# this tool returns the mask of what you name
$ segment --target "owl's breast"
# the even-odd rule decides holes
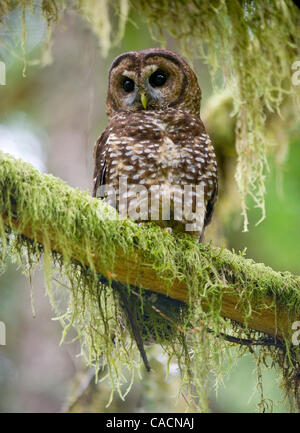
[[[126,176],[130,183],[152,184],[171,183],[182,184],[196,182],[202,170],[205,160],[204,142],[194,139],[205,131],[200,119],[178,110],[169,109],[164,111],[128,113],[120,113],[111,120],[108,139],[106,143],[107,181],[112,182],[120,176]]]
[[[109,126],[105,132],[105,139],[101,148],[98,153],[98,166],[102,167],[101,171],[107,193],[111,198],[110,204],[116,207],[121,214],[128,214],[131,219],[138,221],[152,220],[163,226],[170,227],[176,227],[177,231],[186,230],[186,224],[196,224],[195,232],[201,234],[208,202],[216,195],[217,181],[216,161],[214,152],[211,142],[205,132],[201,119],[178,110],[167,110],[163,113],[157,112],[120,113],[112,118]]]

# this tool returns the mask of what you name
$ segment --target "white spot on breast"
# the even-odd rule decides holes
[[[152,120],[152,124],[151,127],[153,127],[153,124],[158,127],[158,131],[159,130],[165,131],[166,129],[166,125],[167,127],[166,123],[163,122],[158,119],[156,119],[155,116]]]
[[[188,173],[186,173],[185,176],[186,179],[190,180],[194,180],[195,176]]]

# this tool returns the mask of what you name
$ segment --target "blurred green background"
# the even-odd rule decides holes
[[[54,174],[72,186],[90,190],[93,170],[92,152],[95,141],[106,125],[105,106],[108,69],[113,58],[121,52],[158,46],[158,42],[151,39],[146,26],[135,15],[127,25],[126,35],[118,47],[113,48],[106,59],[101,58],[97,40],[88,27],[75,13],[67,12],[55,31],[52,50],[53,62],[44,67],[28,66],[24,78],[21,46],[19,40],[22,31],[20,11],[15,10],[8,16],[5,30],[0,27],[0,60],[6,63],[6,86],[0,86],[0,149],[31,162],[41,171]],[[64,410],[85,411],[173,412],[185,410],[184,399],[175,400],[179,382],[176,365],[172,365],[169,378],[165,378],[165,359],[157,346],[153,349],[151,362],[156,366],[153,375],[136,381],[125,402],[116,397],[110,407],[106,407],[109,396],[108,385],[104,382],[96,386],[92,383],[77,404],[68,403],[70,395],[76,395],[76,389],[90,378],[79,355],[79,348],[75,343],[59,345],[62,330],[58,322],[51,320],[54,314],[45,295],[42,270],[38,270],[33,277],[34,305],[36,313],[33,318],[29,282],[13,264],[9,264],[7,271],[0,278],[0,318],[7,326],[7,346],[0,346],[0,412],[52,412]],[[267,218],[257,226],[258,212],[253,206],[249,206],[250,231],[243,234],[240,210],[235,203],[225,215],[221,208],[223,201],[219,201],[215,220],[206,237],[215,244],[242,251],[247,246],[247,255],[278,270],[288,270],[300,275],[299,244],[300,222],[300,173],[299,169],[300,153],[299,131],[295,130],[289,133],[290,149],[282,171],[282,183],[272,158],[266,184],[266,206]],[[259,397],[255,390],[256,384],[255,365],[251,356],[243,356],[233,367],[216,393],[213,388],[209,396],[211,410],[217,412],[255,412]],[[38,14],[26,14],[28,31],[26,45],[27,59],[32,60],[38,57],[46,36],[46,24]],[[276,370],[263,372],[265,396],[274,400],[274,411],[286,411],[288,407],[279,388]],[[212,92],[211,83],[206,65],[197,60],[194,65],[203,94],[203,114]],[[237,194],[233,182],[226,202],[237,203]],[[234,164],[226,164],[226,181],[234,178]],[[176,49],[176,41],[167,38],[167,48]]]

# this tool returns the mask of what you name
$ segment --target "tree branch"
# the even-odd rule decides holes
[[[156,227],[141,227],[129,220],[122,220],[116,216],[115,211],[99,200],[92,198],[88,193],[73,189],[52,176],[40,174],[28,164],[0,153],[0,224],[2,222],[2,238],[4,234],[4,225],[11,230],[37,242],[85,265],[93,267],[105,279],[128,284],[135,288],[141,288],[162,294],[183,302],[188,302],[191,295],[190,286],[192,280],[200,288],[205,287],[205,292],[198,291],[206,309],[217,294],[222,296],[220,311],[222,316],[233,320],[254,330],[259,331],[280,339],[291,334],[291,323],[300,319],[300,277],[286,272],[276,272],[263,264],[258,264],[228,250],[197,243],[188,236],[181,237],[171,236]],[[242,301],[246,301],[246,309]]]

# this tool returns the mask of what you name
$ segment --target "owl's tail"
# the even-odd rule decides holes
[[[110,284],[118,296],[121,308],[123,312],[130,332],[135,341],[147,371],[151,370],[143,344],[159,342],[169,341],[171,337],[176,337],[183,338],[182,329],[180,325],[186,315],[187,306],[182,302],[168,297],[164,295],[147,291],[140,293],[138,288],[130,288],[126,285],[113,280],[109,282],[105,277],[99,275],[99,282],[103,284]]]
[[[130,330],[135,340],[141,356],[147,371],[150,372],[151,369],[148,361],[144,346],[143,338],[139,326],[137,318],[137,313],[139,307],[137,297],[130,292],[127,287],[119,283],[114,283],[113,287],[116,289],[120,300],[123,311],[125,312],[126,318],[130,327]]]

